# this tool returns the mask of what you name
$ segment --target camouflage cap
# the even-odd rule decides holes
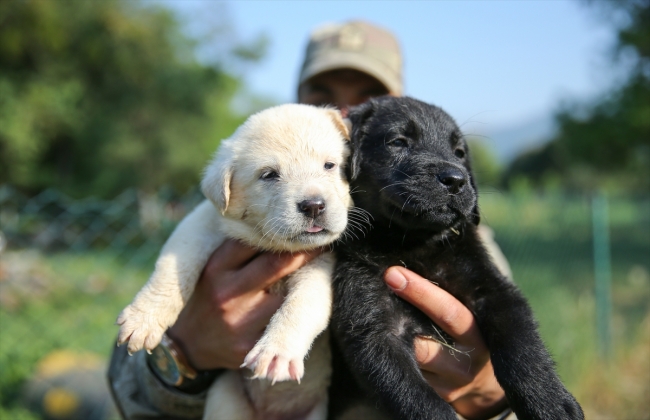
[[[341,24],[329,24],[316,28],[311,34],[300,75],[299,84],[318,74],[329,71],[346,68],[357,70],[372,76],[385,85],[391,94],[399,96],[403,92],[402,73],[402,59],[398,42],[392,33],[384,29],[362,21],[351,21]]]

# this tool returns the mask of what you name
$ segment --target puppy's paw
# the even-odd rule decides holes
[[[548,405],[546,410],[540,415],[539,419],[553,418],[564,419],[581,420],[585,418],[582,408],[576,400],[566,389],[562,389],[562,391],[558,391],[555,395],[549,397],[553,402]],[[526,418],[523,415],[522,418]]]
[[[293,380],[299,383],[304,374],[304,355],[298,355],[269,346],[264,346],[258,344],[247,355],[241,367],[246,367],[252,370],[254,374],[252,378],[268,379],[274,384],[279,381],[284,381]]]
[[[152,308],[144,309],[140,306],[135,304],[131,304],[125,308],[117,318],[116,324],[121,326],[118,336],[118,345],[128,342],[127,349],[130,355],[142,349],[146,349],[149,352],[160,343],[163,334],[170,325],[172,325],[176,318],[167,313]]]

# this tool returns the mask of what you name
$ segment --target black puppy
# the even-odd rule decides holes
[[[375,398],[393,418],[406,420],[425,419],[457,419],[453,408],[434,392],[422,375],[414,356],[414,340],[417,335],[432,336],[437,334],[431,320],[412,306],[394,295],[382,280],[388,266],[404,265],[447,290],[471,310],[489,349],[496,377],[505,391],[508,402],[520,420],[580,419],[584,417],[580,406],[562,384],[554,369],[554,364],[539,335],[532,311],[520,291],[495,268],[477,235],[478,213],[476,188],[470,169],[467,146],[457,125],[442,109],[408,98],[381,97],[354,108],[349,116],[353,124],[351,163],[348,168],[356,206],[370,213],[372,226],[363,238],[345,241],[337,249],[338,260],[334,281],[335,293],[332,325],[336,343],[342,352],[344,362],[371,398]]]

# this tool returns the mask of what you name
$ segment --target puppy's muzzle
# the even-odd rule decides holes
[[[437,180],[452,194],[456,194],[460,193],[468,182],[467,176],[464,172],[457,168],[453,167],[449,167],[440,172],[436,176]]]
[[[298,207],[298,211],[306,216],[306,217],[315,218],[320,215],[324,212],[326,207],[325,200],[319,197],[320,198],[307,199],[297,203]]]

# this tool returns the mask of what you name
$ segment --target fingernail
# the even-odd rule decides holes
[[[396,291],[400,291],[404,290],[407,285],[407,280],[401,272],[395,268],[391,268],[386,272],[385,277],[385,282],[392,290]]]

